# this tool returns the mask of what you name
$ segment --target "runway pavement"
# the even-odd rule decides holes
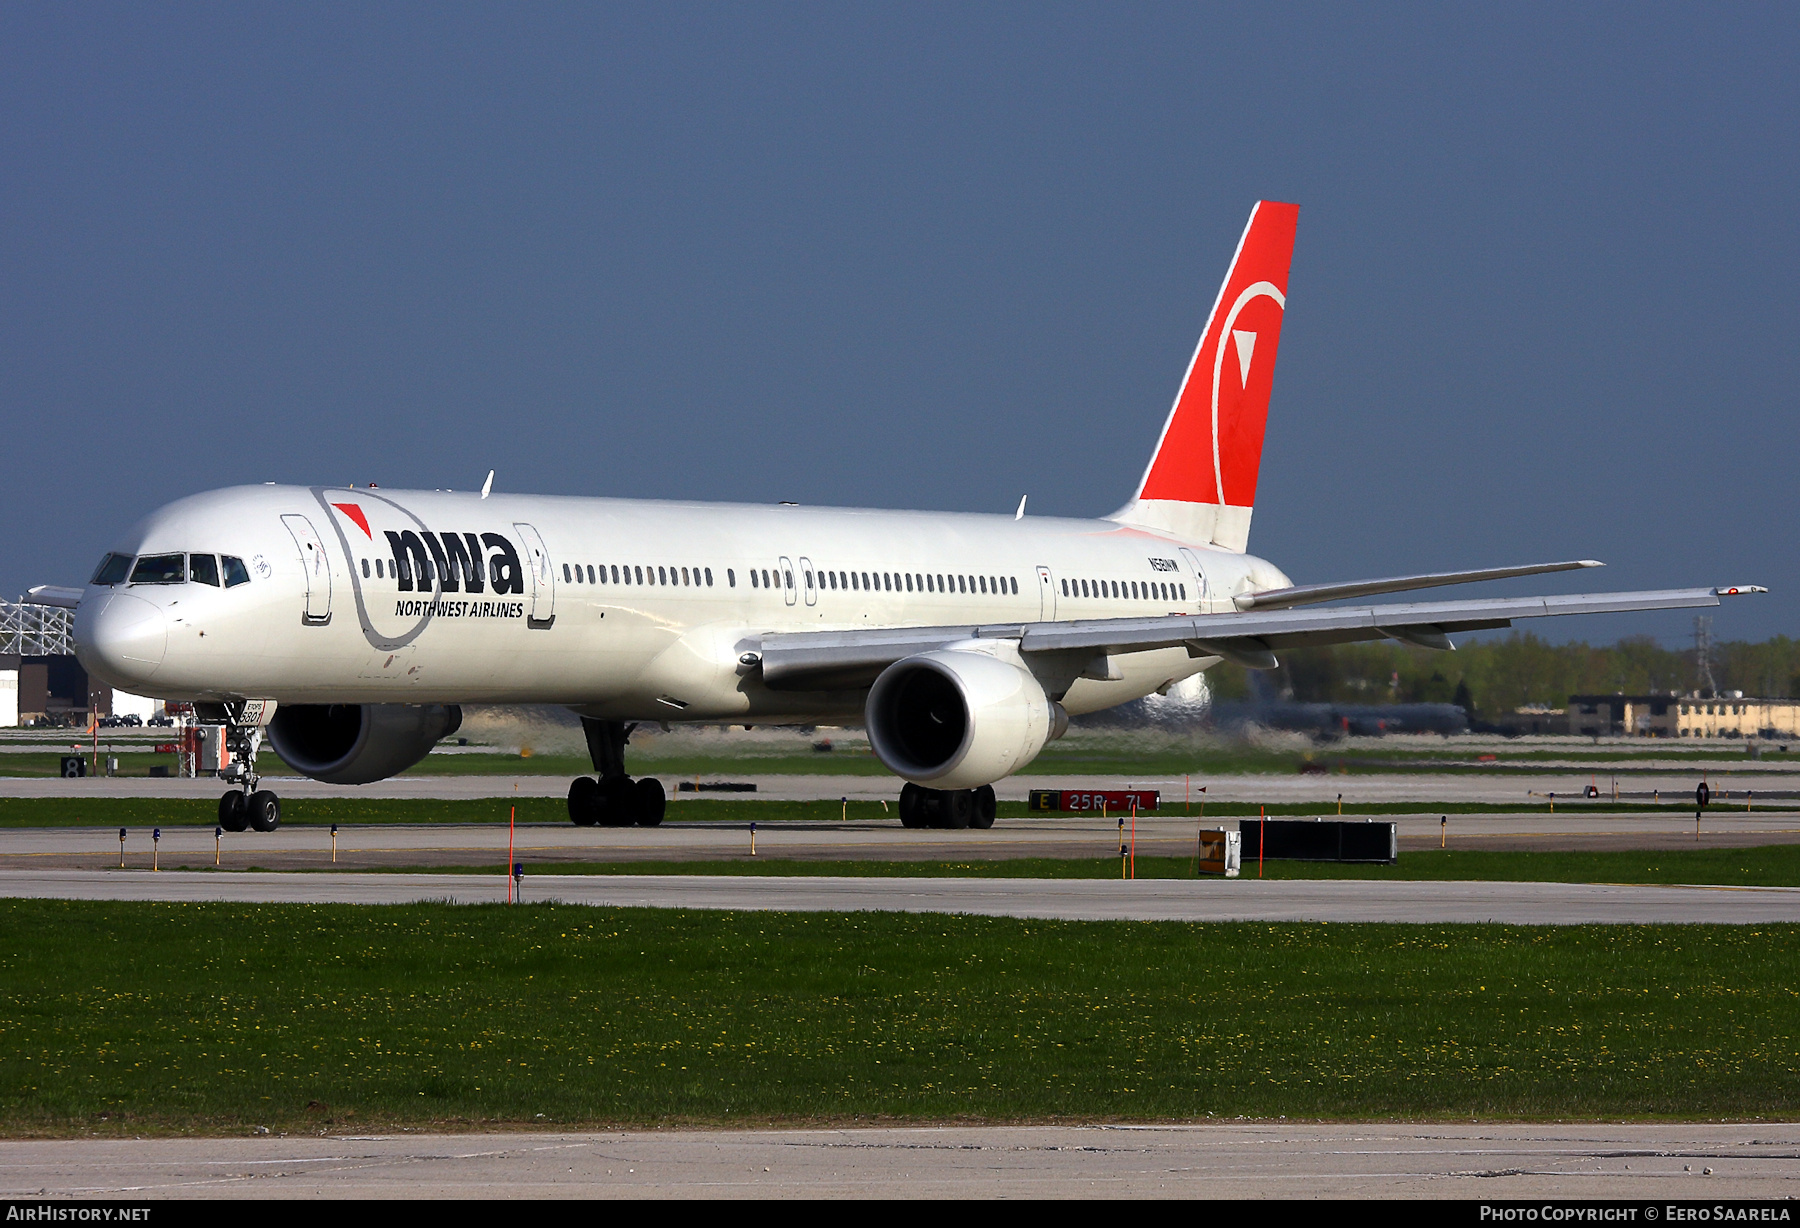
[[[335,845],[325,824],[289,824],[272,833],[243,832],[215,838],[211,824],[164,825],[161,842],[153,847],[150,824],[128,824],[124,861],[131,868],[163,867],[210,867],[271,869],[378,868],[508,864],[509,838],[515,859],[528,863],[747,859],[751,851],[748,821],[682,821],[678,806],[658,828],[579,828],[567,823],[525,824],[510,834],[502,813],[491,823],[342,825]],[[1447,816],[1427,812],[1396,816],[1402,853],[1439,846],[1497,849],[1683,849],[1800,842],[1800,815],[1782,811],[1708,810],[1697,839],[1692,818],[1680,813],[1638,813],[1576,808],[1575,813]],[[1120,836],[1117,820],[1090,813],[1001,818],[990,831],[906,830],[896,821],[782,821],[758,823],[756,850],[762,858],[816,860],[990,860],[1026,857],[1087,858],[1117,856]],[[99,827],[0,828],[0,869],[76,869],[119,864],[118,826]],[[1139,815],[1134,839],[1140,855],[1191,856],[1202,819],[1177,812]],[[1203,824],[1235,830],[1236,819]]]
[[[1762,888],[1535,883],[1327,880],[1111,880],[663,875],[547,875],[523,880],[521,899],[597,906],[748,911],[893,911],[1052,919],[1208,922],[1287,921],[1434,923],[1489,922],[1526,925],[1613,923],[1800,924],[1800,888]],[[504,875],[444,874],[230,873],[0,870],[0,897],[193,902],[401,904],[418,902],[499,903],[507,898]]]
[[[995,785],[1001,800],[1025,801],[1031,789],[1087,789],[1152,788],[1161,790],[1165,804],[1180,803],[1191,789],[1192,800],[1333,806],[1340,792],[1347,803],[1440,802],[1525,804],[1553,791],[1559,799],[1576,799],[1590,783],[1610,794],[1611,779],[1605,771],[1571,769],[1566,771],[1498,772],[1455,771],[1341,775],[1121,776],[1015,776]],[[365,785],[343,787],[295,777],[266,777],[264,785],[287,797],[444,798],[566,797],[568,777],[543,775],[404,775]],[[1620,777],[1620,787],[1636,800],[1690,798],[1704,775],[1716,793],[1741,800],[1746,789],[1770,800],[1800,798],[1800,773],[1783,765],[1745,762],[1726,770],[1715,767]],[[0,797],[217,797],[223,788],[212,779],[0,777]],[[860,775],[763,775],[734,777],[757,786],[755,794],[722,795],[780,800],[852,799],[894,801],[902,783],[886,774]],[[660,773],[675,805],[697,796],[673,791],[681,776]]]
[[[1174,1126],[1033,1126],[504,1134],[31,1141],[0,1143],[0,1197],[102,1199],[356,1198],[1076,1198],[1080,1197],[1588,1199],[1781,1199],[1800,1194],[1800,1129],[1793,1125],[1324,1125],[1259,1122]]]

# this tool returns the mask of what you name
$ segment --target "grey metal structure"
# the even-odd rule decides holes
[[[60,607],[19,602],[13,603],[0,602],[0,654],[36,657],[73,655],[72,627],[74,611]]]

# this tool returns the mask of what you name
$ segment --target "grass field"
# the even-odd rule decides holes
[[[1308,762],[1335,774],[1443,772],[1504,773],[1554,762],[1579,764],[1578,770],[1605,771],[1675,761],[1696,771],[1727,769],[1750,762],[1743,746],[1715,744],[1702,749],[1664,744],[1649,748],[1571,741],[1567,747],[1528,747],[1383,745],[1370,738],[1342,747],[1325,745],[1312,750],[1273,749],[1229,741],[1188,743],[1163,734],[1135,735],[1083,731],[1046,747],[1030,768],[1038,775],[1109,775],[1123,777],[1242,774],[1291,774]],[[814,753],[797,737],[793,744],[737,744],[728,739],[649,738],[629,750],[631,772],[680,778],[781,775],[881,775],[887,772],[861,741],[849,741],[830,753]],[[586,754],[542,751],[528,755],[496,750],[492,753],[431,754],[404,775],[543,775],[573,777],[593,771]],[[61,756],[93,746],[76,731],[69,731],[66,741],[46,741],[43,753],[10,753],[0,756],[0,775],[38,777],[59,776]],[[144,753],[142,738],[117,742],[121,776],[144,777],[152,765],[174,768],[175,755]],[[258,759],[259,770],[268,775],[295,774],[266,744]],[[1791,756],[1800,771],[1800,744],[1790,753],[1770,745],[1762,764],[1785,765]],[[100,756],[108,754],[108,740],[100,737]]]
[[[48,1134],[358,1130],[418,1127],[859,1121],[1177,1120],[1240,1115],[1340,1118],[1787,1118],[1800,1091],[1800,944],[1794,927],[1556,927],[1070,923],[891,914],[741,914],[539,906],[300,907],[2,901],[0,921],[0,1134]]]
[[[433,823],[505,823],[514,805],[519,823],[568,823],[566,800],[561,798],[413,799],[345,797],[321,798],[282,798],[282,825]],[[92,826],[213,826],[217,820],[217,799],[207,798],[0,798],[0,829],[23,827]],[[692,796],[669,802],[667,822],[759,822],[860,820],[897,822],[897,812],[878,801],[786,801]],[[1404,802],[1383,804],[1343,804],[1342,815],[1359,817],[1401,814],[1546,814],[1550,806],[1540,799],[1516,804]],[[1271,817],[1336,816],[1337,808],[1303,804],[1267,805],[1206,802],[1203,814],[1189,813],[1191,820],[1252,818],[1265,811]],[[1673,804],[1615,803],[1605,799],[1596,802],[1558,801],[1556,814],[1568,815],[1598,808],[1608,813],[1692,815],[1692,802]],[[999,819],[1023,819],[1031,814],[1025,802],[1001,802],[998,808]],[[1707,813],[1721,816],[1743,810],[1741,803],[1715,806]],[[1758,810],[1793,810],[1792,801],[1758,806]],[[1179,800],[1162,811],[1164,816],[1184,813]]]

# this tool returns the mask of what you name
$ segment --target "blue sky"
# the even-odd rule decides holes
[[[1267,196],[1303,206],[1251,547],[1302,582],[1591,555],[1612,568],[1504,593],[1758,581],[1778,591],[1717,612],[1722,639],[1800,633],[1792,573],[1800,267],[1800,11],[1784,6],[657,5],[8,5],[0,9],[0,399],[9,503],[0,592],[82,580],[118,529],[167,498],[241,480],[473,488],[491,467],[502,490],[984,510],[1103,515],[1132,492],[1252,201]],[[1560,623],[1556,638],[1687,637],[1691,620],[1675,614]]]

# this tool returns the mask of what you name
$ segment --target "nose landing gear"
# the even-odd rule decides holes
[[[249,828],[263,833],[275,831],[280,825],[280,802],[275,792],[257,789],[260,779],[255,770],[255,758],[262,739],[261,723],[264,713],[263,701],[241,701],[234,703],[195,706],[197,713],[206,722],[223,724],[228,761],[219,778],[240,786],[221,796],[218,812],[218,826],[229,832],[242,832]]]
[[[571,821],[578,826],[655,826],[661,824],[666,808],[666,793],[659,779],[647,777],[634,780],[625,773],[624,747],[635,724],[582,717],[582,722],[597,778],[581,776],[572,782],[567,798]]]

